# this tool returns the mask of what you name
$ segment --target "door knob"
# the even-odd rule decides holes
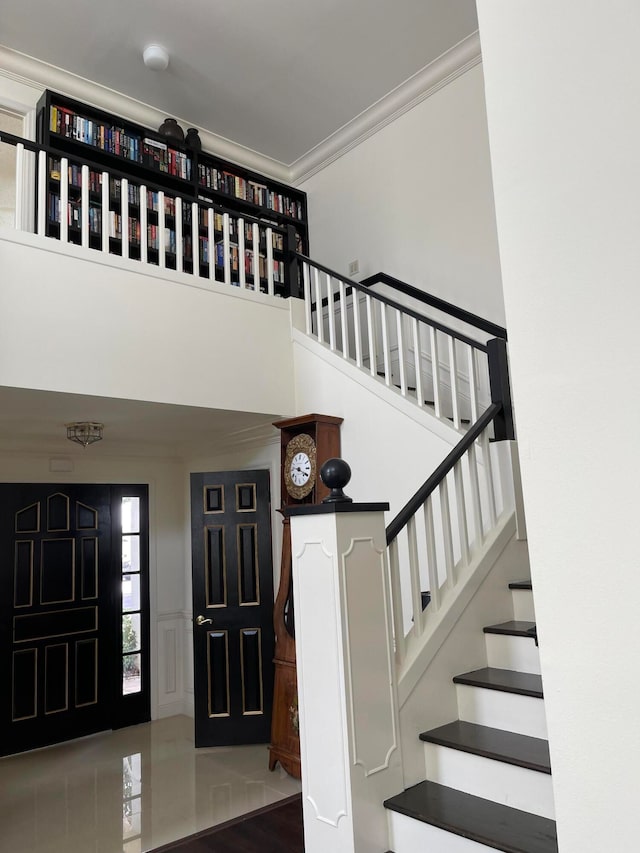
[[[207,618],[201,615],[198,615],[195,621],[198,626],[200,626],[208,623],[212,624],[212,620],[211,618]]]

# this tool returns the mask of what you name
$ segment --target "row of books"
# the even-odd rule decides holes
[[[178,151],[159,141],[127,132],[124,128],[95,121],[74,113],[70,110],[52,104],[50,111],[50,131],[65,137],[88,145],[156,170],[187,180],[191,179],[192,160],[186,153]]]
[[[208,188],[274,211],[296,219],[303,219],[302,203],[285,195],[270,190],[267,185],[243,178],[230,172],[224,171],[202,164],[198,164],[198,178],[200,186]]]

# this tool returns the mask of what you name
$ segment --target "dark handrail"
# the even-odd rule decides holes
[[[386,528],[386,537],[388,545],[394,540],[427,499],[479,436],[499,414],[503,408],[500,404],[492,403],[489,407],[471,427],[464,436]]]
[[[403,313],[440,331],[482,352],[487,352],[487,346],[458,331],[452,329],[390,298],[376,293],[374,298],[391,307],[399,310]],[[338,273],[300,253],[295,253],[298,260],[307,264],[346,284],[350,288],[366,294],[371,295],[367,287]]]
[[[450,315],[493,336],[507,340],[507,333],[506,329],[455,305],[423,291],[384,272],[380,272],[362,280],[360,284],[369,287],[377,283],[384,284],[394,289]]]

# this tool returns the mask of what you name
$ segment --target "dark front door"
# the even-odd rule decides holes
[[[191,493],[193,576],[195,732],[195,746],[206,746],[268,742],[270,738],[271,710],[273,691],[273,589],[269,471],[254,470],[191,475]]]
[[[148,645],[146,545],[136,548],[136,568],[122,565],[132,534],[124,528],[121,506],[134,499],[146,505],[146,487],[121,487],[104,485],[36,484],[0,484],[0,754],[15,753],[148,718],[148,673],[139,665]],[[138,596],[135,608],[121,594],[127,583],[137,583]],[[133,690],[126,677],[133,661],[139,670]],[[146,541],[146,528],[138,536]]]

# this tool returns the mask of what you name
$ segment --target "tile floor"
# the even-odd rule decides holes
[[[193,744],[193,721],[185,716],[178,716],[0,760],[0,853],[141,853],[300,791],[302,786],[278,767],[273,773],[269,771],[267,745],[194,749]]]

